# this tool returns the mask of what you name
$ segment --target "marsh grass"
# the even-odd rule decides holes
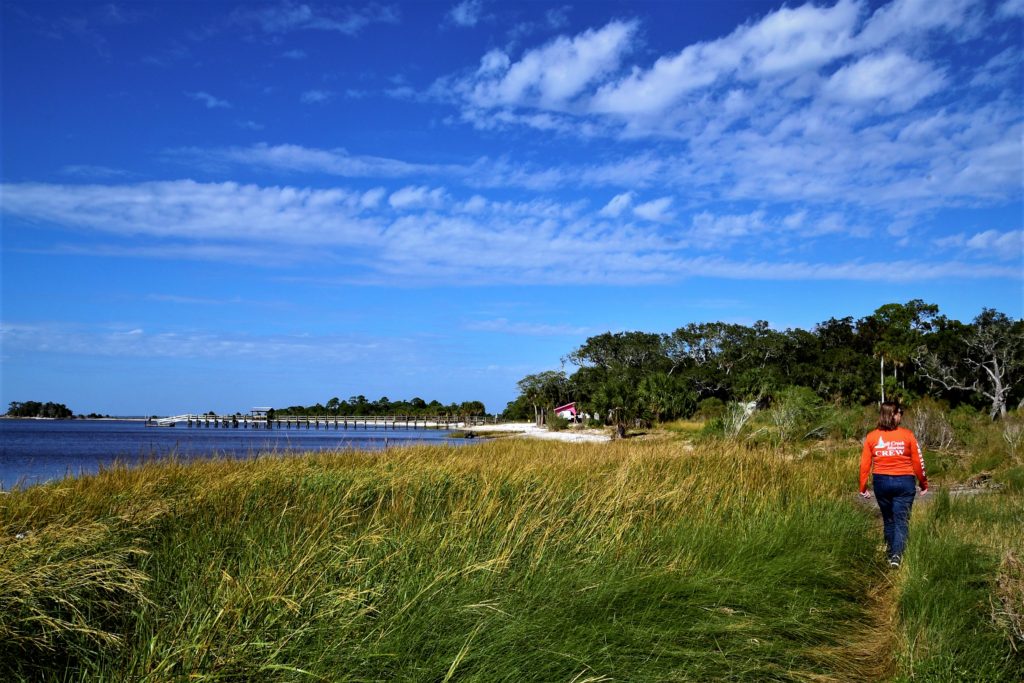
[[[1020,615],[1024,613],[1024,582],[1018,558],[1024,538],[1024,500],[1019,494],[997,493],[953,497],[940,491],[934,500],[917,512],[905,565],[897,581],[900,617],[899,680],[1024,681],[1024,643],[1019,632]]]
[[[836,680],[881,676],[896,667],[892,642],[899,628],[884,606],[892,603],[875,549],[878,533],[873,516],[850,502],[855,455],[848,449],[793,460],[771,450],[716,443],[684,449],[674,441],[573,444],[508,439],[465,447],[443,446],[232,460],[152,463],[136,469],[118,468],[12,493],[0,499],[0,677],[15,680],[377,681]],[[911,611],[927,607],[910,589],[899,602]],[[915,551],[926,563],[925,545]]]

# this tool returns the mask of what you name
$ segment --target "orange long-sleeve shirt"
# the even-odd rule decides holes
[[[893,430],[885,431],[876,429],[868,434],[864,443],[860,466],[860,493],[866,491],[868,478],[871,473],[890,475],[915,475],[922,490],[926,490],[928,485],[922,453],[915,437],[911,431],[905,428],[899,427]]]

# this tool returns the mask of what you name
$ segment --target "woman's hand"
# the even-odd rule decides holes
[[[920,490],[920,496],[924,496],[929,494],[930,490],[929,488],[925,488]]]
[[[870,499],[872,496],[871,492],[866,490],[858,494],[863,498],[866,499]]]

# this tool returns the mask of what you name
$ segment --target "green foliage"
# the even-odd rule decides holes
[[[524,421],[534,419],[534,413],[528,397],[524,394],[520,394],[512,401],[508,402],[505,409],[501,415],[501,419],[508,421]]]
[[[862,440],[865,434],[874,428],[878,415],[878,410],[873,406],[868,407],[834,405],[825,410],[824,424],[825,432],[828,438],[839,440]]]
[[[375,401],[371,401],[361,394],[345,400],[333,397],[324,404],[318,403],[309,406],[295,405],[285,408],[273,409],[276,417],[303,416],[354,416],[358,417],[371,416],[400,415],[423,417],[430,417],[444,415],[464,417],[486,415],[485,405],[479,401],[469,401],[445,405],[435,400],[428,403],[419,397],[408,400],[393,401],[385,396]]]
[[[540,423],[542,416],[546,415],[547,411],[561,405],[569,395],[569,384],[565,373],[560,371],[545,371],[537,374],[528,375],[519,381],[518,385],[524,402],[532,408],[533,418],[536,422]]]
[[[36,418],[47,418],[64,419],[73,417],[74,413],[63,404],[50,402],[42,403],[35,401],[28,401],[26,402],[10,402],[7,415],[11,417]]]
[[[774,398],[769,414],[779,443],[785,443],[812,437],[823,438],[827,432],[824,420],[824,403],[813,391],[806,387],[790,386],[778,393]]]
[[[750,326],[721,322],[690,323],[662,335],[636,331],[595,335],[563,358],[578,366],[570,377],[560,376],[559,400],[575,400],[585,411],[596,412],[620,426],[638,419],[656,423],[693,415],[710,419],[722,414],[702,414],[699,402],[708,399],[743,402],[780,394],[789,386],[803,386],[831,405],[850,406],[877,405],[883,390],[886,397],[907,402],[927,394],[952,406],[990,404],[990,415],[999,417],[1024,397],[1024,323],[987,308],[968,325],[940,316],[937,306],[915,299],[904,304],[886,303],[869,316],[855,321],[853,317],[831,318],[808,331],[799,329],[774,330],[763,320]],[[528,401],[538,411],[550,393],[534,388],[536,375],[525,377],[519,391],[532,398]],[[850,434],[849,427],[822,424],[823,433]],[[522,413],[518,399],[509,415]]]
[[[546,424],[549,431],[562,431],[569,427],[570,421],[567,419],[556,415],[552,415],[547,418]]]
[[[697,410],[694,416],[695,419],[708,420],[713,420],[717,418],[721,418],[725,415],[726,409],[725,402],[716,397],[712,397],[704,399],[699,402]]]
[[[712,440],[724,438],[726,434],[726,426],[724,416],[724,405],[723,408],[723,415],[721,416],[705,420],[701,428],[698,433],[697,438],[699,442],[705,442]]]

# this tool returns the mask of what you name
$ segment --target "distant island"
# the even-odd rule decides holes
[[[37,418],[66,419],[74,417],[74,412],[65,405],[61,403],[30,401],[24,402],[10,402],[7,412],[7,417]]]

